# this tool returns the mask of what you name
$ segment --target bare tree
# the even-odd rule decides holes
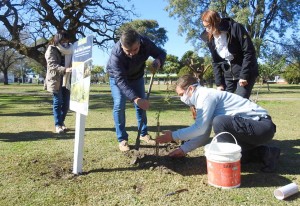
[[[59,30],[65,29],[69,33],[72,43],[83,37],[90,35],[94,35],[94,44],[104,49],[108,47],[109,43],[115,39],[115,31],[122,23],[129,21],[131,17],[134,13],[132,11],[133,7],[128,9],[121,5],[120,1],[116,0],[20,0],[2,0],[0,3],[0,20],[10,35],[6,38],[0,34],[0,46],[6,46],[13,48],[21,54],[33,59],[45,66],[46,64],[44,56],[45,49],[51,37]]]
[[[4,47],[0,47],[0,70],[3,74],[4,78],[4,85],[7,85],[8,83],[8,71],[16,65],[22,57],[13,49],[12,49],[7,46],[2,46]]]

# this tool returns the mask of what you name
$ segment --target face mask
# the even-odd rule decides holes
[[[184,95],[180,97],[181,101],[187,105],[190,106],[192,106],[192,104],[190,100],[190,97],[187,95],[188,91],[188,90],[183,94]]]
[[[188,87],[187,91],[183,94],[184,95],[180,97],[181,101],[186,104],[186,105],[191,106],[193,105],[191,101],[191,97],[190,97],[187,95],[189,87]],[[200,83],[196,83],[190,86],[194,86],[197,87],[199,84]],[[194,90],[193,93],[195,90],[194,88]]]

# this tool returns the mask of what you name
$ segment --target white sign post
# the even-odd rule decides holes
[[[78,174],[82,173],[83,161],[83,154],[84,142],[85,124],[86,120],[86,116],[78,112],[76,114],[76,127],[75,134],[74,153],[73,172],[74,174]]]
[[[93,37],[89,36],[74,43],[74,50],[72,68],[71,90],[70,105],[70,109],[76,112],[75,137],[74,148],[74,152],[73,173],[78,174],[82,173],[83,161],[84,138],[86,117],[88,113],[89,94],[90,86],[90,78],[92,66],[92,49]]]

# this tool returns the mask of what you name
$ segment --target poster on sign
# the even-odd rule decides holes
[[[84,115],[88,115],[89,96],[90,86],[91,75],[92,63],[92,49],[93,39],[92,35],[82,39],[74,43],[74,49],[72,67],[71,89],[70,106],[71,110],[79,113]]]

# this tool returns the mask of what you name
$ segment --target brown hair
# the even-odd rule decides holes
[[[208,23],[211,25],[213,32],[214,30],[216,34],[220,34],[219,25],[221,21],[221,19],[220,15],[216,12],[211,10],[209,10],[205,11],[202,15],[201,19],[203,19],[201,20]],[[211,41],[211,40],[213,36],[213,34],[211,33],[207,33],[209,41]]]
[[[184,90],[186,90],[190,85],[197,84],[198,82],[197,78],[191,75],[184,75],[178,79],[176,83],[176,87],[179,87],[183,89]]]
[[[49,41],[48,45],[52,45],[56,46],[63,40],[69,40],[70,38],[68,34],[65,30],[60,30],[62,31],[58,31],[58,33],[53,36]]]

